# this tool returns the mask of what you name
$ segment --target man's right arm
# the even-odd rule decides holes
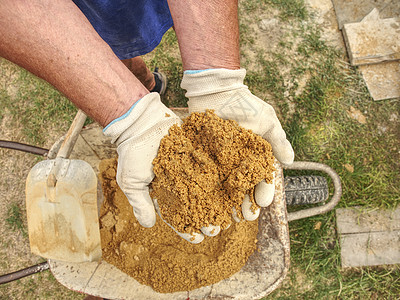
[[[75,104],[95,120],[104,126],[125,113],[138,100],[149,93],[136,77],[132,74],[114,54],[110,48],[100,37],[83,14],[73,2],[64,0],[54,1],[49,0],[45,1],[31,0],[26,1],[2,0],[0,4],[0,55],[26,69],[50,83],[60,91]]]

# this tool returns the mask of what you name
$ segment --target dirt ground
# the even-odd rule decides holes
[[[0,273],[3,274],[15,271],[44,261],[43,259],[30,253],[27,231],[25,203],[25,179],[32,166],[41,159],[33,155],[6,149],[0,149],[0,171],[2,175],[0,179]],[[49,270],[11,283],[0,286],[0,299],[83,299],[84,295],[69,290],[60,285],[52,276]],[[337,30],[337,26],[332,4],[330,0],[307,0],[310,7],[316,10],[316,20],[324,30],[323,35],[333,46],[343,49],[344,45],[341,33]],[[23,132],[23,125],[17,115],[13,116],[9,110],[1,107],[0,122],[0,139],[31,143]],[[9,97],[16,98],[19,94],[18,78],[21,71],[18,67],[4,60],[0,60],[0,87],[6,90]],[[251,24],[251,27],[258,31],[260,38],[256,42],[267,51],[275,47],[279,41],[278,36],[288,30],[283,26],[274,26],[273,32],[268,28],[277,23],[259,22]],[[61,123],[56,126],[42,129],[47,131],[45,142],[37,146],[48,148],[68,129],[68,123]],[[250,61],[255,54],[248,51],[246,61]]]

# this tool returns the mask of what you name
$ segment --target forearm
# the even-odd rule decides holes
[[[127,111],[133,103],[149,92],[132,73],[125,67],[108,46],[98,35],[82,13],[73,2],[64,0],[52,1],[40,1],[36,0],[24,1],[0,1],[0,55],[28,70],[52,84],[76,105],[97,121],[104,126]]]
[[[214,0],[201,1],[195,0],[179,1],[181,0],[168,0],[168,2],[174,23],[174,28],[177,35],[183,63],[184,70],[197,70],[213,68],[217,68],[236,69],[240,68],[239,51],[239,45],[238,0],[228,0],[224,1]]]

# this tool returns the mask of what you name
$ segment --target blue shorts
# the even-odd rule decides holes
[[[172,19],[168,5],[167,0],[97,0],[93,1],[87,0],[74,0],[75,3],[85,15],[97,32],[102,38],[112,49],[117,56],[121,59],[126,59],[146,54],[152,51],[160,42],[165,32],[174,25]]]

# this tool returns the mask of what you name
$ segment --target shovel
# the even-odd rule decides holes
[[[31,252],[45,258],[70,262],[80,262],[98,260],[101,256],[101,250],[97,203],[97,177],[91,166],[85,161],[68,159],[74,145],[86,119],[86,114],[79,110],[68,131],[55,159],[39,162],[29,172],[26,182],[26,204],[29,236]]]

